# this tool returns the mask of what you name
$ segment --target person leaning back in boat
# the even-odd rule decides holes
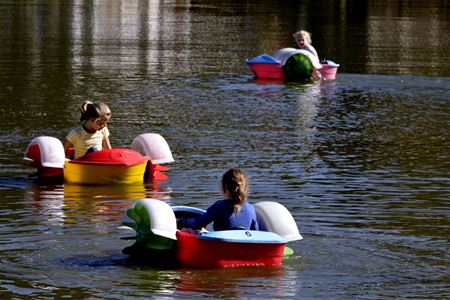
[[[183,227],[185,231],[195,233],[192,229],[197,230],[206,227],[209,223],[213,222],[213,228],[215,231],[240,229],[247,230],[259,230],[255,209],[247,200],[248,192],[248,180],[244,171],[240,169],[231,169],[224,173],[221,183],[221,189],[225,199],[217,201],[207,209],[206,213],[196,218],[183,218],[178,220],[179,227]]]
[[[311,44],[312,42],[310,33],[304,30],[301,30],[294,33],[293,36],[297,45],[299,49],[302,49],[310,52],[311,53],[319,59],[319,58],[318,54],[316,50]],[[316,69],[314,69],[314,71],[313,76],[316,78],[320,78],[321,76],[320,72]]]
[[[111,116],[111,112],[108,106],[103,102],[97,102],[83,101],[81,108],[80,126],[77,127],[71,130],[67,136],[64,144],[64,148],[67,154],[69,147],[74,147],[74,156],[69,158],[78,158],[89,152],[99,151],[103,149],[111,149],[109,138],[109,131],[107,127],[107,123]]]

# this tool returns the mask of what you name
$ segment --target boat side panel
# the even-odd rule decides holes
[[[282,256],[286,244],[268,244],[246,243],[232,243],[198,239],[197,235],[192,234],[180,231],[177,231],[177,247],[176,252],[177,260],[184,265],[202,268],[225,268],[255,266],[278,266],[282,264]]]
[[[124,166],[93,165],[74,164],[67,160],[64,166],[64,178],[66,182],[81,184],[128,184],[132,183],[143,182],[146,165],[146,160],[142,163],[130,167]]]

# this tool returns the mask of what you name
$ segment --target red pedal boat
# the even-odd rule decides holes
[[[130,246],[125,252],[137,259],[151,256],[146,251],[158,250],[173,254],[171,258],[181,265],[202,268],[223,268],[257,266],[280,266],[286,250],[286,243],[302,239],[295,221],[289,211],[284,206],[277,202],[266,201],[254,204],[260,229],[259,231],[244,230],[202,231],[198,234],[178,230],[176,218],[183,217],[193,217],[206,211],[197,208],[182,206],[171,207],[163,201],[152,199],[144,199],[136,202],[126,210],[126,216],[122,219],[122,224],[136,232],[136,242],[132,247],[140,251],[130,251]]]

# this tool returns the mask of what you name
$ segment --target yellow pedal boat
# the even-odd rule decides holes
[[[134,139],[132,144],[131,149],[121,148],[116,148],[88,153],[81,157],[73,160],[67,159],[61,141],[53,137],[44,136],[38,137],[32,140],[27,149],[24,159],[29,162],[31,166],[37,168],[39,178],[44,179],[49,179],[64,178],[65,182],[80,184],[130,184],[139,182],[143,182],[144,178],[149,178],[153,180],[166,180],[167,176],[163,172],[170,170],[159,164],[169,163],[174,161],[172,154],[168,145],[164,138],[158,134],[152,133],[147,133],[140,135]]]

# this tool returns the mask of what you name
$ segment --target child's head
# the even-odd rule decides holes
[[[106,126],[106,124],[109,120],[111,116],[111,112],[108,106],[103,102],[95,102],[95,103],[88,101],[84,101],[81,107],[81,114],[80,121],[82,122],[91,121],[96,127],[100,129]]]
[[[240,169],[231,169],[224,173],[222,180],[222,189],[224,193],[232,203],[231,203],[234,208],[235,212],[238,212],[243,204],[244,204],[247,198],[248,192],[248,181],[245,172]]]
[[[311,35],[309,32],[302,30],[301,30],[294,33],[293,36],[296,42],[299,47],[303,47],[307,44],[311,44],[312,43],[311,39]]]

